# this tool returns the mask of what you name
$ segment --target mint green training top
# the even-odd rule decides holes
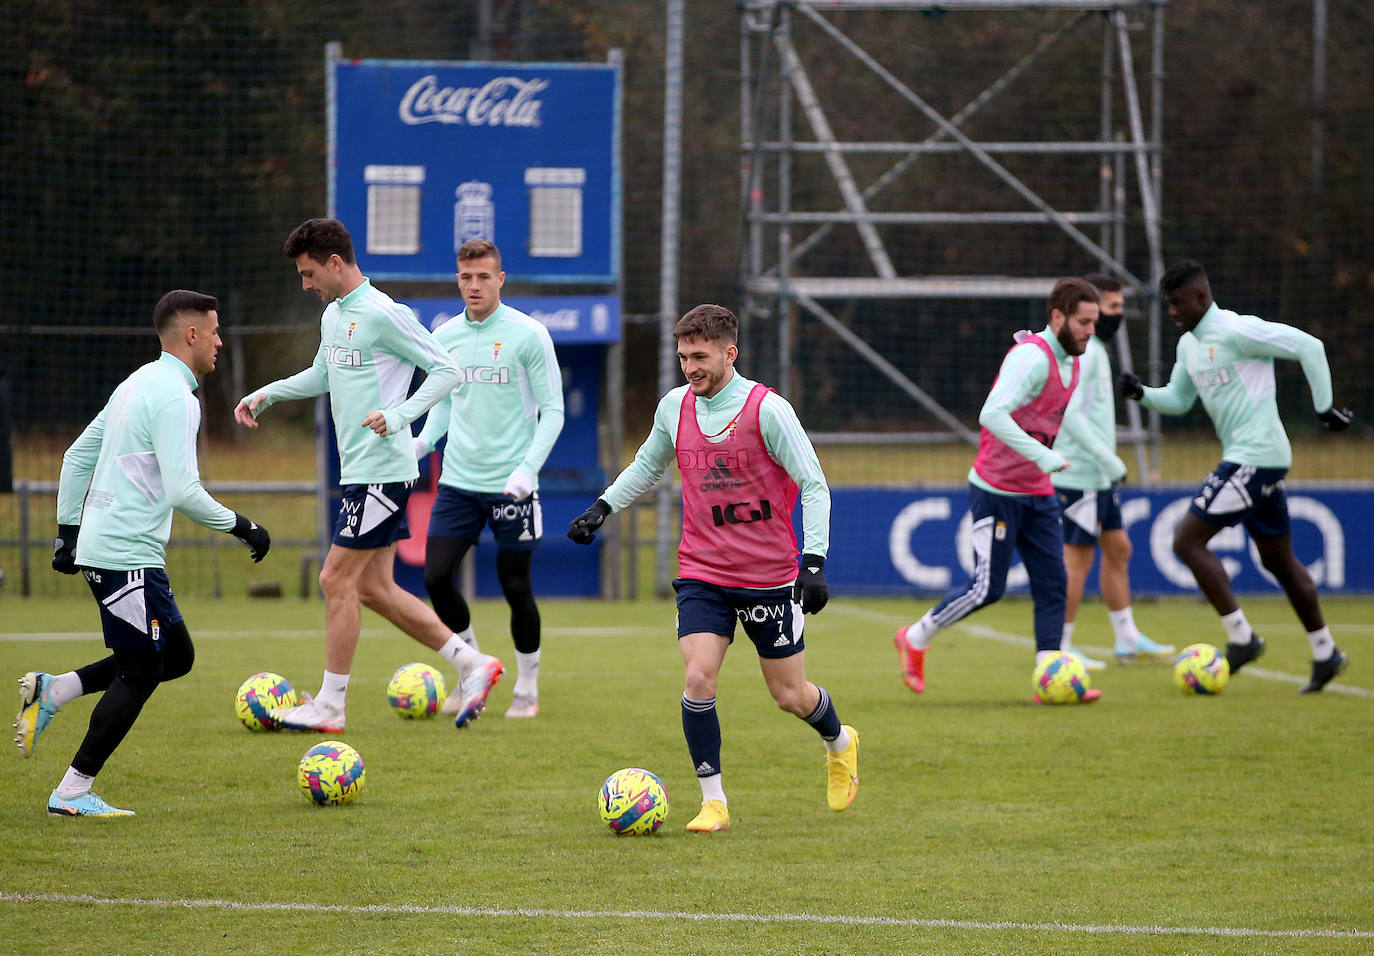
[[[365,279],[357,288],[326,306],[321,318],[321,341],[312,366],[292,376],[268,384],[247,397],[265,394],[266,401],[259,405],[255,418],[271,405],[281,401],[313,397],[328,392],[337,438],[342,484],[379,484],[415,480],[419,474],[408,424],[426,412],[459,382],[461,373],[448,354],[420,324],[409,306],[397,303]],[[361,423],[371,411],[383,411],[388,435],[380,437]],[[426,370],[427,378],[410,398],[406,397],[416,367]]]
[[[1309,386],[1315,412],[1322,413],[1332,408],[1332,391],[1329,367],[1322,340],[1291,326],[1221,309],[1213,302],[1193,331],[1182,334],[1168,385],[1161,387],[1145,387],[1141,404],[1168,416],[1187,413],[1199,396],[1223,445],[1222,460],[1255,467],[1288,468],[1292,460],[1291,446],[1277,410],[1273,362],[1276,357],[1299,361]]]
[[[79,566],[116,570],[165,567],[165,547],[170,535],[174,509],[198,524],[219,531],[232,530],[236,513],[213,499],[200,484],[195,442],[201,419],[200,406],[193,393],[197,383],[191,370],[176,357],[164,351],[158,359],[139,368],[117,387],[104,408],[63,454],[57,501],[57,524],[81,526],[74,558]]]
[[[564,424],[564,409],[561,372],[548,331],[542,323],[502,303],[481,322],[469,322],[466,310],[435,330],[434,337],[460,367],[460,384],[432,408],[416,444],[416,454],[428,454],[446,432],[448,436],[439,483],[470,492],[501,494],[513,472],[520,470],[530,477],[532,490],[538,488],[537,478]]]
[[[803,521],[802,553],[823,557],[828,554],[831,501],[828,485],[811,441],[803,429],[791,404],[775,392],[768,392],[759,405],[759,427],[767,451],[799,487]],[[655,484],[676,461],[676,439],[684,395],[689,386],[685,384],[669,391],[658,403],[650,433],[632,461],[601,495],[615,513],[622,510]],[[724,442],[730,421],[741,412],[755,383],[736,371],[722,389],[712,398],[697,397],[695,404],[698,425],[704,436],[719,435]]]
[[[1079,381],[1066,409],[1054,448],[1070,465],[1050,475],[1055,488],[1081,490],[1105,490],[1126,475],[1127,468],[1116,452],[1117,445],[1114,383],[1107,349],[1097,336],[1092,335],[1080,360]]]

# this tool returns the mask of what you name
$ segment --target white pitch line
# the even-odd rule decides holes
[[[1003,631],[965,620],[957,623],[954,628],[980,638],[1022,647],[1034,647],[1034,639],[1026,635]],[[848,615],[869,620],[890,622],[894,624],[911,623],[912,617],[905,615],[898,615],[861,608],[839,605],[836,610]],[[1245,667],[1245,673],[1254,677],[1299,686],[1307,682],[1308,678],[1258,667],[1252,664]],[[1322,693],[1332,693],[1374,700],[1374,690],[1337,682],[1327,685]],[[1104,658],[1113,656],[1113,649],[1087,645],[1075,645],[1079,649]]]
[[[544,627],[544,635],[575,637],[617,636],[631,636],[669,631],[668,628],[623,626],[619,627]],[[0,643],[36,642],[103,641],[102,632],[88,631],[70,631],[66,632],[0,632]],[[254,630],[252,636],[285,639],[323,638],[323,630],[319,628],[308,629]],[[241,639],[246,633],[242,630],[194,630],[190,633],[194,642],[203,639]],[[364,629],[361,636],[381,636],[399,634],[395,629]]]
[[[1374,930],[1287,929],[1271,930],[1240,927],[1224,927],[1105,924],[1075,924],[1052,922],[992,921],[790,913],[769,914],[636,910],[563,910],[551,908],[384,904],[365,905],[258,902],[211,899],[141,898],[121,899],[78,894],[0,892],[0,901],[19,903],[53,903],[156,908],[215,909],[246,912],[290,912],[377,915],[442,915],[505,918],[547,918],[560,919],[783,923],[890,926],[929,929],[960,929],[997,932],[1053,932],[1101,935],[1162,936],[1207,936],[1233,938],[1324,939],[1374,939]]]

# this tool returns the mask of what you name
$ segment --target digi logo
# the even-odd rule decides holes
[[[326,346],[326,359],[329,364],[347,367],[361,368],[363,364],[362,351],[358,349],[351,349],[340,346]]]
[[[461,369],[462,376],[459,384],[471,383],[480,384],[510,384],[510,369],[506,367],[480,366],[468,366]]]
[[[762,499],[757,507],[752,507],[752,502],[740,502],[723,505],[713,505],[711,510],[714,526],[721,527],[728,524],[743,524],[766,520],[770,520],[773,516],[770,502],[766,499]]]

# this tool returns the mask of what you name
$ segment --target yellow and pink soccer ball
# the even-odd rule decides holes
[[[343,742],[330,740],[317,744],[309,749],[301,759],[298,766],[298,784],[305,797],[318,805],[327,806],[347,804],[357,797],[365,783],[365,765],[362,757],[355,749]]]
[[[1035,668],[1033,674],[1033,692],[1043,702],[1049,704],[1075,704],[1081,702],[1091,687],[1086,669],[1079,658],[1067,652],[1057,651],[1044,658]]]
[[[444,678],[436,668],[422,663],[410,663],[397,669],[390,679],[387,688],[388,702],[398,716],[408,719],[431,717],[439,713],[447,694]]]
[[[283,676],[271,672],[260,672],[249,677],[238,689],[235,700],[235,712],[238,719],[250,731],[265,731],[274,730],[278,727],[269,714],[270,709],[295,707],[301,702],[298,693]]]
[[[603,784],[598,794],[598,805],[602,821],[617,835],[647,835],[657,830],[665,820],[669,809],[669,796],[666,788],[655,774],[639,768],[624,768],[610,775]]]
[[[1175,660],[1173,671],[1173,682],[1182,693],[1192,695],[1212,695],[1220,693],[1229,682],[1230,670],[1227,657],[1215,647],[1204,643],[1195,643],[1185,648]]]

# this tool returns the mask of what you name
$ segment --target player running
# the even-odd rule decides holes
[[[1099,311],[1097,289],[1080,278],[1062,278],[1055,284],[1048,301],[1049,325],[1008,351],[978,418],[981,428],[979,450],[968,475],[975,569],[968,583],[950,592],[918,620],[897,630],[894,636],[905,683],[914,692],[923,693],[925,655],[934,635],[972,613],[1001,599],[1014,550],[1018,552],[1028,573],[1033,600],[1036,665],[1060,649],[1065,618],[1066,584],[1060,506],[1049,475],[1067,467],[1066,459],[1053,448],[1063,415],[1080,377],[1080,358],[1091,338]],[[1089,688],[1082,700],[1089,703],[1099,698],[1101,691]]]
[[[1099,319],[1080,360],[1080,381],[1069,402],[1055,448],[1071,466],[1050,475],[1063,512],[1064,557],[1067,579],[1067,599],[1061,649],[1078,657],[1090,671],[1103,669],[1106,663],[1087,657],[1072,646],[1075,621],[1096,548],[1103,552],[1098,582],[1114,634],[1114,655],[1120,664],[1140,658],[1170,658],[1175,646],[1160,644],[1139,632],[1132,613],[1129,571],[1132,546],[1123,524],[1116,484],[1127,474],[1127,467],[1117,454],[1115,395],[1106,343],[1113,338],[1123,318],[1124,298],[1121,281],[1100,273],[1084,276],[1099,292]]]
[[[258,415],[277,402],[329,394],[340,459],[342,501],[319,578],[326,604],[326,663],[319,695],[297,707],[273,710],[271,714],[284,728],[335,734],[344,731],[346,694],[361,627],[360,602],[459,668],[463,703],[454,721],[461,728],[477,716],[503,670],[500,660],[475,650],[445,626],[432,609],[393,580],[396,542],[409,536],[405,505],[419,473],[408,425],[451,391],[462,373],[407,308],[375,288],[359,270],[348,230],[335,219],[311,219],[296,227],[285,242],[284,253],[296,265],[304,291],[315,292],[326,305],[321,320],[321,341],[311,368],[262,387],[240,401],[234,412],[238,423],[256,429]],[[405,397],[416,367],[424,368],[428,377],[410,398]]]
[[[470,645],[477,646],[470,610],[455,581],[459,565],[489,523],[497,543],[497,577],[508,606],[518,671],[508,718],[531,718],[539,714],[538,671],[541,655],[541,622],[531,583],[532,554],[542,538],[542,515],[537,478],[562,428],[564,417],[561,371],[546,326],[502,302],[499,295],[505,279],[499,249],[486,239],[466,241],[457,252],[458,280],[466,308],[435,331],[435,341],[463,365],[462,384],[433,407],[414,445],[417,459],[429,454],[446,433],[448,437],[426,542],[424,581],[436,612],[446,625]],[[445,702],[444,713],[456,713],[463,704],[458,690]]]
[[[820,463],[790,404],[775,392],[736,373],[738,319],[722,306],[705,304],[688,311],[673,328],[686,385],[670,390],[658,403],[651,432],[633,460],[594,504],[570,524],[568,537],[589,545],[608,514],[621,511],[660,480],[675,460],[682,475],[683,530],[679,550],[680,575],[675,581],[678,642],[686,670],[681,707],[684,736],[702,791],[702,808],[685,829],[703,833],[729,829],[730,817],[722,782],[720,725],[716,704],[717,680],[738,619],[756,648],[765,682],[779,707],[806,721],[820,734],[827,752],[827,801],[832,811],[844,811],[857,795],[859,734],[840,720],[828,694],[804,676],[804,613],[819,613],[830,597],[823,570],[828,544],[830,494]],[[800,574],[791,516],[800,488],[803,511],[804,546]]]
[[[1194,501],[1176,528],[1172,551],[1191,569],[1201,591],[1219,614],[1227,635],[1227,658],[1232,674],[1263,654],[1266,644],[1253,630],[1237,602],[1222,562],[1206,545],[1222,529],[1242,523],[1253,539],[1264,568],[1277,579],[1306,631],[1313,655],[1311,678],[1299,693],[1317,693],[1348,666],[1348,656],[1336,646],[1322,615],[1315,583],[1293,552],[1284,480],[1292,459],[1291,446],[1277,409],[1273,363],[1276,357],[1300,362],[1317,416],[1330,431],[1343,431],[1352,420],[1351,410],[1334,406],[1329,368],[1322,340],[1293,327],[1217,307],[1204,268],[1194,260],[1184,260],[1170,267],[1158,284],[1181,335],[1168,385],[1146,388],[1135,374],[1123,371],[1118,382],[1119,393],[1165,415],[1183,415],[1200,399],[1223,445],[1222,461],[1203,482]]]
[[[43,730],[66,703],[82,695],[103,692],[91,713],[88,730],[64,777],[48,799],[47,810],[53,816],[133,816],[133,811],[112,806],[91,790],[96,776],[133,726],[143,706],[161,683],[183,676],[193,668],[194,647],[164,571],[173,510],[207,528],[233,534],[249,548],[253,561],[261,561],[271,546],[266,529],[215,501],[200,484],[196,451],[201,408],[194,395],[198,377],[214,370],[220,343],[217,299],[199,292],[176,290],[161,297],[153,312],[162,351],[158,359],[139,368],[115,389],[105,407],[63,454],[57,501],[58,530],[52,567],[63,574],[82,573],[97,603],[109,656],[65,674],[31,671],[20,679],[22,702],[15,739],[22,756],[30,757]]]

